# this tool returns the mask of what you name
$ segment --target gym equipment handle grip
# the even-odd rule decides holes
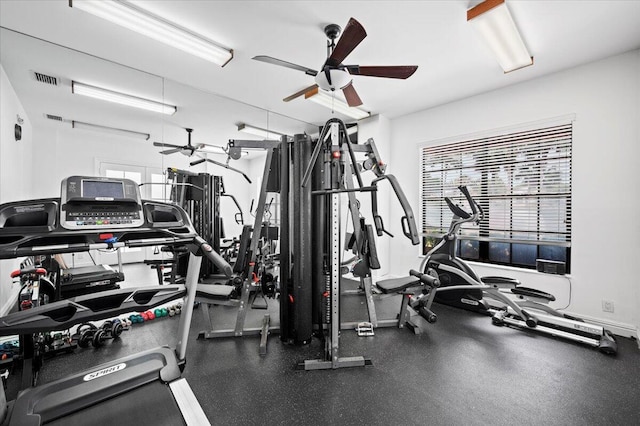
[[[205,256],[215,264],[227,277],[231,278],[233,274],[233,270],[226,260],[223,259],[218,253],[214,251],[212,246],[208,244],[205,240],[200,237],[196,237],[195,241],[201,250],[204,256]]]
[[[424,274],[418,271],[411,269],[409,272],[411,276],[418,278],[421,282],[434,288],[440,287],[440,283],[439,279],[427,274]]]
[[[46,269],[38,267],[29,267],[31,268],[19,269],[15,270],[11,272],[10,277],[13,278],[29,274],[46,275],[47,272]]]
[[[471,208],[474,215],[477,213],[476,203],[475,202],[471,196],[466,186],[461,185],[458,188],[463,194],[466,198]]]
[[[458,206],[454,204],[453,203],[448,197],[443,198],[447,204],[449,208],[454,214],[462,219],[468,219],[472,216],[471,215]]]
[[[437,316],[435,313],[423,306],[418,307],[418,314],[423,317],[426,321],[432,324],[437,322]]]

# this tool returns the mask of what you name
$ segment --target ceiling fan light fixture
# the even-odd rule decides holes
[[[177,107],[159,102],[103,88],[82,83],[76,81],[72,81],[72,93],[86,96],[119,104],[138,108],[168,115],[173,115],[177,111]]]
[[[114,135],[138,139],[149,140],[150,138],[150,134],[146,133],[128,130],[106,126],[71,120],[72,128],[76,129],[80,129],[93,131],[97,131]]]
[[[350,107],[347,103],[328,94],[323,91],[321,91],[317,88],[304,94],[306,99],[349,117],[359,120],[370,116],[370,113],[359,108],[354,107]]]
[[[504,0],[486,0],[467,11],[467,21],[471,23],[482,36],[488,45],[495,54],[500,65],[506,73],[525,67],[529,66],[533,64],[533,58],[527,49],[515,23]]]
[[[316,75],[315,80],[316,84],[321,88],[328,91],[333,90],[342,89],[350,85],[353,80],[351,76],[347,71],[338,69],[331,69],[329,73],[331,81],[328,80],[325,72],[321,72]]]
[[[233,50],[225,48],[212,41],[153,14],[128,2],[120,0],[69,0],[69,6],[79,9],[134,31],[168,45],[221,66],[226,65],[233,57]]]
[[[279,140],[281,136],[285,136],[285,134],[271,130],[269,130],[249,125],[244,123],[240,123],[237,127],[238,131],[262,137],[266,139],[270,139]]]

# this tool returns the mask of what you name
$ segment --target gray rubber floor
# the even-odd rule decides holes
[[[617,356],[607,356],[590,347],[511,328],[493,326],[489,317],[436,304],[437,324],[426,324],[423,334],[415,335],[406,329],[379,328],[373,337],[358,337],[353,330],[343,330],[340,341],[341,356],[366,356],[373,364],[362,368],[306,372],[295,369],[298,362],[321,357],[324,351],[318,338],[305,348],[283,344],[276,334],[269,337],[267,356],[258,356],[259,336],[205,340],[197,340],[198,331],[208,329],[200,309],[195,311],[188,348],[188,359],[184,374],[212,424],[229,425],[509,425],[640,425],[640,352],[636,340],[617,338],[619,349]],[[109,342],[101,349],[78,349],[74,354],[57,356],[47,361],[39,377],[42,383],[145,348],[174,343],[178,320],[167,317],[133,327],[118,340]],[[364,319],[366,312],[363,297],[347,296],[344,300],[344,320]],[[213,307],[212,311],[217,327],[228,328],[235,322],[235,310],[228,307]],[[399,300],[385,299],[379,306],[379,316],[394,316]],[[255,310],[248,315],[247,326],[258,326],[266,310]],[[277,301],[270,300],[270,311],[277,323]]]

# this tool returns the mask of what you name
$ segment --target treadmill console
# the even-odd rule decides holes
[[[143,226],[144,220],[141,199],[138,186],[135,182],[129,179],[80,176],[71,176],[62,181],[61,189],[60,222],[62,227],[69,230],[86,229],[96,229],[133,228]]]

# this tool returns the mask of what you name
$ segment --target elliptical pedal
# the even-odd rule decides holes
[[[604,330],[598,346],[599,351],[605,354],[610,355],[615,355],[617,352],[617,343],[614,337],[608,330]]]

